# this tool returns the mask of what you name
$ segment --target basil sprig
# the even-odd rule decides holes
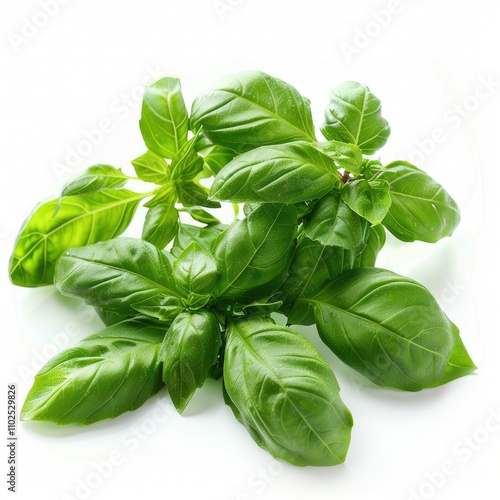
[[[380,101],[364,84],[345,82],[332,91],[321,130],[326,140],[317,141],[309,101],[288,83],[256,70],[227,78],[195,98],[189,115],[178,78],[164,78],[145,89],[140,128],[147,150],[132,160],[133,173],[104,164],[94,165],[64,185],[58,197],[38,207],[22,227],[12,255],[10,273],[13,284],[31,287],[54,284],[63,295],[82,299],[95,310],[107,327],[50,360],[37,376],[22,409],[21,418],[65,424],[88,424],[136,409],[165,385],[175,407],[181,414],[208,378],[221,379],[224,399],[258,445],[276,457],[296,465],[332,466],[345,460],[351,438],[352,416],[339,396],[340,389],[331,367],[307,338],[289,325],[316,325],[321,339],[338,358],[379,386],[414,392],[438,386],[476,370],[457,329],[424,285],[375,266],[388,232],[403,241],[435,242],[452,234],[460,220],[459,208],[451,196],[426,173],[403,160],[385,164],[370,157],[388,141],[391,127],[382,115]],[[142,200],[145,211],[141,238],[118,237],[128,228]],[[214,211],[222,202],[232,202],[238,216],[227,226]],[[131,180],[139,187],[137,192],[124,187]]]

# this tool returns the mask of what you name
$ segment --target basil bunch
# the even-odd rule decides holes
[[[316,349],[299,331],[275,324],[273,313],[285,315],[287,324],[316,325],[321,339],[344,362],[380,386],[412,391],[438,386],[476,370],[456,328],[426,288],[412,280],[373,266],[389,231],[399,240],[434,242],[453,233],[460,219],[459,208],[444,188],[415,166],[401,160],[386,165],[370,157],[386,143],[391,129],[382,116],[380,102],[367,87],[355,82],[344,82],[331,93],[322,128],[323,142],[316,139],[309,101],[290,85],[261,72],[250,71],[229,78],[196,99],[188,116],[178,79],[165,78],[145,89],[140,127],[147,151],[132,162],[135,178],[109,165],[94,165],[63,187],[60,197],[38,207],[20,231],[10,265],[11,282],[23,286],[55,285],[62,294],[80,298],[96,309],[106,327],[55,357],[38,374],[22,410],[22,419],[88,424],[135,409],[165,385],[179,413],[208,378],[223,378],[224,399],[257,443],[275,456],[296,465],[333,465],[345,461],[352,425],[352,416],[340,398],[336,377]],[[225,227],[207,208],[218,208],[221,201],[244,204],[244,216]],[[143,199],[148,209],[141,239],[117,237],[126,229]],[[149,184],[142,193],[133,192],[123,187],[132,178]],[[189,214],[195,224],[180,223],[180,211]],[[199,181],[214,176],[210,191]]]

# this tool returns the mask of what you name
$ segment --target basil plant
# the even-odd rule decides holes
[[[434,242],[452,234],[460,219],[459,207],[442,186],[417,167],[401,159],[385,164],[373,156],[388,140],[391,128],[381,113],[380,101],[365,85],[349,81],[332,90],[318,140],[309,101],[288,83],[261,72],[249,71],[227,78],[195,99],[188,113],[178,78],[164,78],[145,89],[140,127],[146,151],[130,162],[134,171],[101,164],[93,165],[62,187],[60,196],[37,207],[20,230],[10,262],[10,279],[15,286],[36,287],[54,284],[62,295],[79,298],[96,310],[104,325],[101,330],[54,357],[38,373],[22,409],[22,419],[85,425],[134,410],[165,386],[176,409],[182,413],[195,392],[209,378],[220,379],[225,402],[257,443],[275,457],[296,465],[328,466],[345,462],[353,422],[332,369],[311,342],[291,325],[316,325],[321,340],[345,363],[379,386],[413,392],[439,386],[476,370],[457,329],[428,290],[416,281],[376,267],[377,256],[386,241],[386,230],[402,241]],[[227,227],[215,216],[221,202],[244,204],[244,211]],[[147,208],[141,238],[119,237],[126,230],[141,203]],[[144,190],[132,191],[125,186],[131,180],[143,182]]]

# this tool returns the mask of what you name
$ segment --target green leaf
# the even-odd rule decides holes
[[[121,169],[117,169],[109,165],[99,164],[90,167],[77,177],[68,182],[63,188],[61,192],[61,197],[78,195],[86,193],[100,191],[104,189],[109,189],[123,187],[130,178],[121,171]]]
[[[211,190],[211,197],[220,200],[229,200],[235,203],[242,202],[274,202],[295,203],[320,198],[329,192],[340,180],[340,176],[337,171],[337,163],[308,143],[304,142],[272,146],[266,146],[253,150],[238,156],[219,172],[214,181]]]
[[[216,225],[221,224],[220,220],[210,213],[202,209],[196,208],[192,208],[188,207],[181,210],[190,215],[194,220],[203,224],[210,225]]]
[[[299,140],[314,141],[315,137],[310,105],[292,86],[263,72],[248,71],[227,78],[214,88],[199,96],[193,103],[191,115],[191,129],[196,131],[203,127],[203,132],[212,143],[229,148],[237,152],[243,152],[264,145],[285,143]]]
[[[157,189],[153,197],[145,203],[144,202],[144,207],[149,208],[153,208],[159,205],[167,205],[173,207],[177,201],[177,194],[174,183],[168,183]]]
[[[129,315],[112,312],[103,310],[97,307],[93,307],[99,318],[105,326],[112,326],[118,323],[132,319]],[[147,324],[155,327],[159,327],[164,330],[168,326],[154,318],[143,315],[137,314],[133,318],[134,320],[139,321],[143,324]]]
[[[178,256],[173,267],[173,275],[177,288],[185,294],[196,293],[194,294],[208,295],[213,291],[219,279],[219,273],[217,269],[215,258],[194,241]]]
[[[355,144],[367,155],[373,154],[385,144],[390,134],[390,128],[388,122],[382,117],[380,100],[364,85],[352,81],[348,81],[335,88],[330,95],[330,101],[325,113],[325,121],[321,128],[323,135],[329,140],[335,140]]]
[[[273,313],[279,311],[283,304],[283,301],[274,301],[272,302],[268,299],[264,299],[259,300],[246,304],[235,304],[232,309],[232,313],[240,315],[244,314],[248,315],[252,315],[259,314],[257,315],[268,317]]]
[[[355,145],[337,141],[330,141],[326,142],[318,142],[314,143],[314,147],[324,154],[330,157],[336,164],[337,168],[342,168],[352,173],[357,174],[361,172],[363,158],[361,150]]]
[[[163,78],[149,86],[145,88],[142,107],[142,113],[140,123],[140,129],[147,148],[164,158],[172,159],[187,141],[188,125],[188,115],[181,90],[180,80],[173,78]]]
[[[366,244],[362,245],[362,249],[357,254],[353,267],[371,267],[375,266],[378,254],[385,244],[386,238],[384,227],[381,225],[377,225],[369,228],[368,236]]]
[[[173,256],[177,258],[192,242],[196,242],[202,248],[209,253],[212,253],[216,241],[223,230],[227,227],[222,225],[206,227],[202,227],[185,224],[180,224],[177,236],[174,240],[171,252]]]
[[[316,241],[303,237],[299,241],[289,269],[289,276],[274,298],[282,300],[284,304],[281,309],[287,316],[289,324],[310,325],[315,322],[313,306],[306,301],[301,301],[302,298],[313,298],[323,288],[334,279],[350,269],[361,267],[371,267],[375,266],[377,255],[385,243],[385,232],[382,225],[369,227],[367,242],[354,250],[346,250],[342,248],[333,246],[325,246]]]
[[[86,303],[104,310],[133,316],[137,311],[166,321],[173,318],[181,305],[172,277],[172,266],[167,253],[160,250],[151,244],[139,239],[129,238],[119,238],[114,240],[68,251],[59,259],[56,270],[55,283],[60,292],[66,296],[82,298]],[[163,315],[159,317],[158,310],[162,311]],[[171,311],[170,317],[165,311]]]
[[[204,158],[205,168],[210,172],[211,176],[216,176],[222,168],[226,166],[236,155],[236,152],[228,148],[220,146],[215,145],[211,145],[197,152]]]
[[[145,154],[137,158],[131,162],[135,170],[138,177],[145,182],[150,182],[162,185],[170,181],[171,176],[167,162],[159,155],[151,151],[147,151]]]
[[[344,201],[341,196],[340,192],[334,191],[318,201],[311,212],[306,218],[304,222],[304,233],[307,238],[319,241],[322,245],[337,246],[349,250],[354,249],[364,243],[369,226],[367,220],[354,212]]]
[[[342,361],[358,371],[378,385],[412,391],[438,386],[470,373],[476,369],[460,338],[458,329],[446,316],[428,290],[419,283],[386,270],[374,268],[361,268],[346,272],[333,281],[312,299],[305,299],[314,307],[317,326],[322,340]]]
[[[460,211],[456,203],[443,187],[424,172],[404,161],[396,161],[381,169],[371,169],[371,180],[384,181],[389,183],[392,203],[388,213],[383,222],[384,226],[395,236],[399,239],[407,242],[417,240],[433,243],[446,236],[451,236],[460,221]]]
[[[20,286],[33,287],[52,284],[57,259],[69,248],[73,248],[111,239],[119,235],[126,229],[133,217],[140,200],[146,196],[124,189],[109,189],[90,193],[66,197],[61,200],[56,199],[40,205],[24,224],[17,238],[10,263],[10,276],[12,283]],[[60,206],[56,215],[56,206]]]
[[[168,389],[169,394],[177,410],[182,413],[192,397],[197,388],[201,388],[209,374],[210,369],[217,361],[221,344],[221,334],[218,320],[214,313],[203,310],[191,313],[187,312],[179,314],[173,322],[165,338],[160,351],[160,358],[163,362],[163,379]]]
[[[353,268],[355,264],[356,252],[333,246],[325,246],[318,242],[303,237],[297,246],[295,253],[290,266],[287,279],[275,297],[284,302],[283,312],[287,315],[289,324],[311,325],[315,322],[313,309],[311,304],[298,300],[302,298],[312,298],[325,286],[345,271]]]
[[[389,191],[389,184],[385,181],[369,181],[365,179],[351,180],[342,188],[341,193],[343,201],[355,212],[369,221],[372,225],[380,224],[387,214],[391,205],[391,197]]]
[[[182,148],[174,157],[171,164],[171,176],[173,180],[191,180],[197,176],[203,169],[204,161],[202,157],[196,152],[195,147],[198,136],[195,136],[188,142]]]
[[[149,209],[146,215],[142,233],[142,239],[152,244],[161,249],[165,248],[168,243],[174,238],[177,233],[178,227],[178,213],[174,206],[166,203],[161,203]]]
[[[183,181],[175,183],[178,199],[185,206],[202,206],[210,208],[220,208],[220,203],[208,199],[208,190],[202,186],[196,184],[190,181]]]
[[[270,296],[285,280],[294,249],[297,226],[296,211],[294,205],[281,205],[267,204],[258,207],[244,219],[233,222],[220,236],[215,246],[215,257],[221,276],[219,283],[214,295],[219,297],[246,303],[250,299]]]
[[[165,296],[159,297],[154,296],[146,298],[139,303],[134,304],[130,307],[135,311],[150,318],[155,319],[162,323],[170,324],[186,307],[184,300],[174,296]],[[206,304],[207,300],[205,300],[202,305]]]
[[[86,338],[73,347],[59,354],[47,363],[37,375],[33,386],[29,392],[21,412],[21,419],[53,422],[59,425],[77,423],[86,425],[108,418],[113,418],[128,411],[135,410],[162,388],[161,365],[157,357],[166,330],[153,327],[134,320],[130,320],[106,328],[97,333]]]
[[[323,466],[339,464],[344,461],[349,446],[352,416],[338,395],[340,390],[332,370],[312,344],[298,332],[258,317],[230,321],[227,333],[224,366],[224,385],[236,418],[246,427],[257,444],[267,450],[275,457],[296,465],[310,465]]]

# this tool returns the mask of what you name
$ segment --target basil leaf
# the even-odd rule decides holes
[[[159,205],[167,205],[173,207],[177,201],[177,195],[174,183],[169,183],[164,185],[156,191],[153,197],[145,203],[144,202],[144,207],[149,208],[153,208]]]
[[[134,311],[160,322],[169,324],[187,307],[184,303],[184,298],[180,299],[175,296],[165,296],[161,297],[153,296],[149,296],[142,300],[142,301],[131,306]],[[208,302],[208,298],[203,302],[202,306]]]
[[[198,137],[195,136],[176,154],[172,160],[171,167],[171,176],[173,180],[191,180],[197,176],[203,169],[204,161],[202,157],[198,155],[195,149],[196,142]]]
[[[424,172],[404,161],[396,161],[381,169],[371,170],[372,180],[389,182],[392,203],[388,213],[383,222],[384,226],[395,236],[399,239],[407,242],[417,240],[433,243],[446,236],[451,236],[460,221],[460,212],[456,203],[443,187]]]
[[[214,257],[195,242],[192,242],[179,256],[176,260],[173,267],[173,275],[177,288],[185,294],[194,293],[204,295],[208,295],[212,292],[218,281],[219,275]]]
[[[221,146],[211,145],[197,152],[203,157],[206,169],[210,172],[211,176],[216,176],[222,168],[226,166],[237,154],[232,150]]]
[[[90,167],[77,177],[68,182],[63,188],[61,192],[61,197],[71,196],[108,189],[123,187],[130,178],[121,171],[121,169],[117,169],[109,165],[99,164]]]
[[[328,156],[322,153],[310,144],[303,142],[272,146],[266,146],[253,150],[238,156],[222,169],[215,178],[211,190],[212,199],[229,200],[236,203],[241,202],[276,202],[295,203],[320,198],[329,192],[340,180],[340,176],[337,172],[337,164]]]
[[[270,302],[269,299],[256,300],[257,301],[246,304],[235,304],[232,309],[232,313],[240,315],[244,314],[248,315],[252,315],[259,314],[257,315],[268,317],[273,313],[279,311],[283,304],[283,301],[276,301]]]
[[[80,341],[76,346],[60,353],[46,364],[36,376],[34,385],[29,392],[21,412],[21,419],[53,422],[59,425],[77,423],[86,425],[108,418],[113,418],[125,412],[135,410],[162,388],[161,365],[157,357],[166,330],[153,327],[134,320],[129,320],[104,329]]]
[[[145,154],[137,158],[131,162],[135,170],[138,177],[145,182],[151,182],[161,185],[170,181],[171,176],[167,162],[159,155],[151,151],[147,151]]]
[[[318,241],[323,245],[336,246],[349,250],[354,249],[364,243],[369,226],[368,221],[354,212],[344,201],[341,196],[340,192],[335,191],[327,195],[317,202],[310,214],[304,219],[304,233],[307,238]]]
[[[106,311],[133,315],[137,311],[148,314],[149,308],[161,307],[163,311],[167,306],[170,310],[181,306],[172,276],[172,266],[167,253],[142,240],[131,238],[119,238],[114,240],[68,251],[59,259],[56,270],[55,283],[60,292],[66,296],[82,298],[87,304],[98,307]],[[169,319],[163,316],[158,319]]]
[[[314,143],[314,147],[324,154],[330,157],[336,164],[337,168],[342,168],[352,173],[357,174],[361,172],[363,159],[361,150],[355,145],[337,141],[330,141],[326,142],[318,142]]]
[[[181,90],[180,80],[173,78],[164,78],[145,88],[140,123],[140,129],[147,148],[164,158],[172,159],[187,141],[188,125],[188,115]]]
[[[285,305],[282,309],[287,316],[289,324],[311,325],[315,322],[313,309],[311,304],[298,300],[302,298],[312,298],[325,286],[342,273],[353,268],[355,264],[356,252],[333,246],[325,246],[316,241],[304,237],[298,244],[290,266],[287,278],[276,297],[282,299]]]
[[[161,203],[149,209],[146,215],[142,233],[142,239],[152,244],[161,249],[165,248],[168,243],[174,238],[177,233],[178,227],[178,213],[174,206],[166,203]]]
[[[146,196],[124,189],[110,189],[66,197],[61,200],[56,199],[40,205],[23,226],[17,238],[10,263],[10,276],[12,283],[20,286],[33,287],[52,284],[57,259],[69,248],[79,247],[100,241],[109,240],[119,235],[126,229],[133,217],[140,200]],[[56,215],[56,207],[59,207]]]
[[[194,313],[185,312],[178,315],[170,327],[160,350],[160,358],[163,362],[163,379],[168,389],[169,394],[177,410],[182,413],[192,397],[197,388],[201,388],[209,374],[210,369],[217,361],[221,344],[221,334],[218,320],[214,313],[206,311],[199,311]]]
[[[386,270],[374,268],[361,268],[346,272],[333,281],[312,299],[305,299],[314,307],[317,326],[322,340],[342,361],[358,371],[378,385],[412,391],[438,386],[470,373],[476,369],[463,344],[457,328],[446,316],[428,290],[419,283]]]
[[[375,266],[378,254],[385,244],[386,238],[384,227],[381,225],[377,225],[369,228],[368,236],[366,244],[362,248],[357,255],[353,267],[371,267]]]
[[[174,240],[171,252],[174,257],[178,258],[182,251],[186,249],[192,242],[196,242],[199,246],[209,253],[212,253],[216,241],[226,226],[221,225],[206,227],[202,227],[185,224],[180,224],[177,236]]]
[[[390,134],[390,128],[388,122],[382,117],[380,100],[364,85],[352,81],[348,81],[335,88],[330,95],[330,101],[325,113],[325,121],[321,128],[322,133],[327,139],[340,141],[355,144],[360,148],[363,153],[368,155],[373,154],[385,144]]]
[[[191,115],[191,129],[196,131],[203,127],[203,132],[212,143],[229,148],[237,152],[243,152],[266,144],[280,144],[299,140],[314,141],[315,137],[310,105],[298,92],[295,88],[279,79],[258,71],[248,71],[228,78],[217,86],[198,97],[193,103]]]
[[[391,205],[391,197],[389,191],[389,183],[385,181],[369,181],[365,179],[351,180],[342,188],[341,193],[343,201],[355,212],[369,221],[373,225],[379,224],[383,221],[389,210]]]
[[[233,222],[218,238],[215,249],[215,257],[221,276],[218,286],[215,291],[214,296],[236,301],[240,299],[244,303],[253,298],[259,298],[271,295],[285,280],[294,249],[294,241],[297,229],[296,211],[294,206],[266,204],[258,207],[244,219]]]
[[[130,315],[122,314],[103,310],[98,307],[93,307],[99,318],[105,326],[112,326],[116,324],[124,321],[133,319],[139,321],[143,324],[161,328],[165,331],[166,325],[162,322],[161,322],[154,318],[143,315],[135,314],[131,317]]]
[[[195,184],[194,182],[188,181],[182,182],[182,181],[175,184],[179,201],[185,206],[202,206],[210,208],[220,208],[220,203],[208,199],[208,191],[202,186]]]
[[[182,211],[186,212],[196,221],[208,225],[217,225],[221,224],[220,220],[210,213],[202,209],[189,207],[182,210]]]
[[[224,367],[224,385],[236,417],[249,431],[256,442],[275,457],[296,465],[334,465],[344,462],[349,445],[352,422],[351,414],[339,397],[340,390],[332,370],[312,344],[298,332],[258,317],[230,320],[227,332]]]

